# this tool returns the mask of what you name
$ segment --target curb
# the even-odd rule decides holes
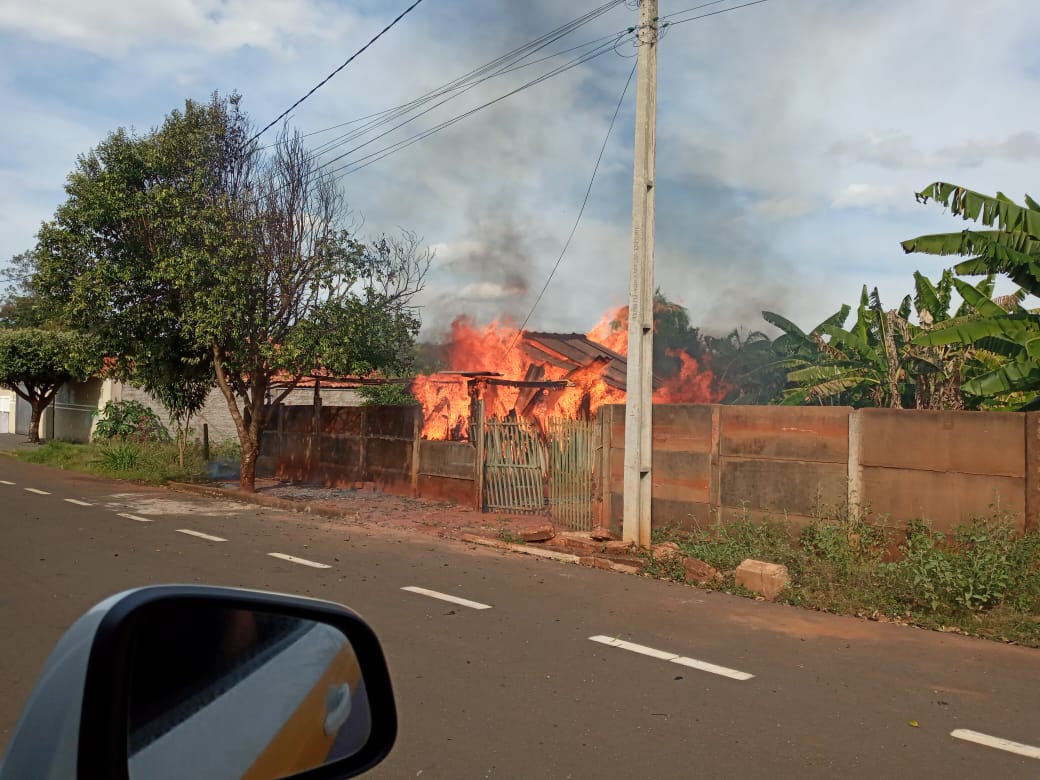
[[[483,546],[557,561],[628,574],[637,575],[643,571],[638,567],[616,563],[607,559],[593,556],[580,556],[572,554],[543,549],[467,533],[460,536],[461,541]]]

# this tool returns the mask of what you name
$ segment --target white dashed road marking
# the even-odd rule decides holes
[[[25,488],[26,491],[32,493],[40,495],[51,495],[49,492],[37,489],[31,488]]]
[[[415,586],[407,586],[401,588],[402,590],[422,595],[478,610],[492,609],[491,605],[486,604]]]
[[[9,485],[15,485],[16,483],[6,480],[0,480],[0,484]]]
[[[966,729],[958,729],[951,732],[952,737],[1023,756],[1040,760],[1040,748],[1024,744]]]
[[[736,670],[653,648],[602,635],[598,635],[588,638],[592,641],[647,656],[718,675],[741,681],[752,679],[755,675]]]
[[[188,529],[176,529],[176,532],[215,542],[226,542],[227,539],[220,537]]]
[[[118,516],[128,519],[134,520],[140,522],[152,522],[152,519],[142,517],[137,515],[124,513],[118,513]]]
[[[75,499],[67,498],[63,501],[79,506],[93,506],[90,503]]]
[[[271,557],[301,565],[319,569],[327,569],[332,568],[330,565],[319,563],[287,554],[279,553],[267,553]]]

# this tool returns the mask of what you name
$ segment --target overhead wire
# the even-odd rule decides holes
[[[474,114],[560,74],[570,70],[613,50],[614,43],[602,45],[596,49],[555,68],[497,97],[423,131],[383,147],[367,155],[355,159],[333,170],[332,174],[344,172],[343,176],[348,175],[453,125]],[[387,135],[408,122],[402,123],[337,156],[322,165],[329,165],[335,163]],[[432,106],[411,119],[417,118],[437,107]]]
[[[697,20],[757,5],[767,2],[769,0],[752,0],[752,1],[703,14],[673,21],[666,22],[667,26],[671,27],[688,22]],[[693,11],[715,3],[710,3],[703,6],[699,6],[669,15],[669,17],[674,16]]]
[[[250,138],[246,143],[247,145],[258,138],[285,117],[321,87],[334,77],[410,13],[423,1],[415,0],[408,7],[356,52],[325,78],[278,116]]]
[[[435,108],[492,79],[527,68],[532,66],[593,45],[609,39],[613,40],[618,34],[595,39],[524,64],[514,64],[509,67],[491,73],[469,83],[430,93],[405,105],[394,108],[369,117],[384,116],[383,120],[369,123],[348,133],[342,135],[317,147],[312,151],[316,154],[320,154],[364,136],[367,132],[407,114],[409,110],[417,108],[435,98],[450,92],[454,93],[430,108]],[[423,114],[417,114],[413,119]]]
[[[574,237],[589,200],[596,177],[610,137],[631,82],[636,72],[637,65],[633,65],[619,99],[611,119],[597,158],[590,180],[573,226],[553,267],[523,322],[518,329],[508,350],[511,351],[519,339],[544,295],[561,264]]]
[[[323,144],[313,151],[320,154],[364,136],[368,132],[393,121],[445,95],[457,96],[488,80],[615,37],[614,33],[531,62],[522,62],[534,54],[606,13],[621,4],[625,0],[610,0],[561,26],[474,69],[402,105],[391,108],[360,118],[308,133],[305,137],[360,123],[365,123],[348,132]]]

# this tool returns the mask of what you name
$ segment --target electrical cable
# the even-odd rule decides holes
[[[769,0],[753,0],[753,1],[703,14],[665,23],[668,27],[673,27],[680,24],[713,16],[728,12],[737,10],[764,3]],[[672,15],[677,15],[685,12],[682,11]],[[693,8],[686,11],[698,10]]]
[[[419,5],[423,0],[416,0],[408,7],[363,46],[324,79],[258,132],[251,137],[246,143],[247,145],[258,138],[269,129],[290,113],[294,109],[335,76],[354,60],[363,53],[379,39]]]
[[[612,0],[567,23],[459,77],[442,85],[407,103],[360,118],[308,133],[305,137],[364,122],[365,124],[321,145],[313,153],[320,154],[365,135],[370,130],[393,121],[415,109],[446,94],[453,93],[457,96],[490,79],[615,37],[616,33],[596,39],[532,62],[520,64],[533,54],[592,21],[621,4],[625,0]]]
[[[332,171],[333,174],[342,172],[344,177],[409,146],[507,98],[613,50],[613,44],[602,46],[595,50],[542,75],[508,92],[422,132],[388,145],[369,154],[354,160]],[[366,145],[392,132],[394,127],[378,136],[338,156],[325,164],[331,164],[351,154]],[[422,113],[427,113],[431,108]]]
[[[607,132],[595,163],[594,169],[574,224],[560,254],[536,299],[513,339],[508,351],[512,351],[545,293],[561,263],[569,247],[576,232],[586,207],[608,142],[632,80],[637,70],[637,64],[632,67],[608,127]]]

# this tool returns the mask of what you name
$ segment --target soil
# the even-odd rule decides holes
[[[312,510],[339,514],[353,522],[365,525],[426,534],[442,538],[456,539],[467,533],[500,538],[518,537],[520,532],[543,525],[549,520],[547,515],[513,515],[481,513],[471,508],[454,504],[380,492],[368,485],[361,488],[336,488],[258,479],[256,485],[257,495],[307,504]],[[237,488],[237,483],[220,483],[220,487],[233,490]]]

